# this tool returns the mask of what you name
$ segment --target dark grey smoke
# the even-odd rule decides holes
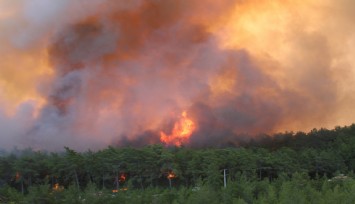
[[[44,49],[53,73],[47,80],[44,76],[36,84],[39,94],[45,101],[44,105],[28,102],[28,97],[16,106],[15,117],[10,117],[0,108],[0,129],[6,145],[17,144],[49,149],[61,149],[65,146],[81,150],[102,148],[110,144],[141,146],[147,144],[160,143],[160,131],[170,133],[181,111],[186,111],[197,127],[187,145],[194,147],[229,144],[236,145],[260,134],[287,130],[334,125],[350,121],[354,99],[351,95],[353,77],[341,74],[344,70],[351,73],[353,61],[348,53],[353,53],[353,29],[348,30],[353,14],[334,11],[334,18],[328,18],[323,21],[310,20],[328,16],[323,9],[311,12],[305,7],[295,4],[295,10],[303,13],[310,21],[289,17],[287,25],[281,20],[260,25],[260,15],[274,20],[274,5],[280,6],[280,15],[286,15],[288,9],[294,11],[290,3],[276,0],[271,2],[237,1],[230,0],[220,2],[209,0],[202,2],[197,0],[185,1],[166,0],[111,1],[66,1],[49,3],[43,0],[29,1],[22,0],[24,7],[22,20],[27,23],[23,33],[16,35],[13,46],[9,41],[9,34],[0,34],[0,40],[6,42],[0,54],[8,51],[20,56],[17,50],[27,53]],[[255,45],[240,41],[240,45],[224,46],[225,36],[249,40],[255,37]],[[349,8],[353,3],[343,0],[334,8]],[[251,27],[242,27],[251,16],[256,22],[250,22]],[[0,86],[12,81],[0,76]],[[5,107],[10,103],[0,101],[0,107]],[[9,97],[0,91],[0,99]],[[269,30],[277,37],[267,36]],[[37,7],[46,10],[37,13]],[[236,20],[236,25],[232,24],[229,19]],[[266,39],[267,49],[263,48]],[[22,25],[20,19],[16,25]],[[237,26],[237,32],[231,27]],[[17,80],[22,79],[19,73]],[[11,70],[9,65],[5,70]],[[329,3],[316,3],[321,5]]]

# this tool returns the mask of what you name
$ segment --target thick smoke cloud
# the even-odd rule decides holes
[[[351,56],[355,52],[352,1],[322,2],[310,0],[299,3],[281,1],[227,0],[222,2],[212,1],[143,0],[129,1],[70,1],[19,0],[0,3],[0,39],[1,45],[0,76],[0,126],[1,148],[10,148],[14,146],[56,150],[66,146],[81,150],[102,148],[108,145],[141,145],[159,143],[159,131],[170,132],[181,111],[186,111],[197,127],[191,137],[189,145],[198,146],[233,144],[261,134],[282,131],[294,131],[348,124],[354,121],[351,107],[355,99],[351,94],[354,90],[354,60]]]

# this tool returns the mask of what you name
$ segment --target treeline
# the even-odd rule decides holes
[[[279,202],[290,197],[292,192],[303,196],[293,200],[319,198],[326,195],[342,196],[346,199],[351,198],[350,194],[355,192],[355,184],[352,178],[352,173],[355,167],[355,125],[345,127],[338,127],[332,130],[321,129],[312,131],[308,133],[285,133],[263,138],[243,144],[239,147],[194,149],[182,147],[176,148],[166,148],[161,145],[153,145],[140,148],[127,147],[123,148],[110,147],[96,152],[90,151],[80,153],[68,148],[62,153],[47,153],[30,149],[3,154],[0,158],[0,201],[6,202],[10,200],[23,200],[41,197],[45,197],[54,202],[61,202],[69,197],[76,199],[85,199],[85,195],[90,197],[95,193],[97,199],[121,199],[132,202],[128,199],[148,199],[148,204],[164,198],[168,202],[186,203],[190,200],[179,201],[179,199],[192,199],[190,203],[197,203],[198,199],[209,198],[216,194],[216,203],[223,202],[229,203],[236,202],[258,202],[264,199]],[[96,195],[100,191],[106,195],[114,190],[114,197],[107,198],[103,195]],[[227,188],[223,188],[224,184],[224,171],[226,174]],[[43,196],[32,196],[39,193]],[[348,176],[339,176],[341,173]]]
[[[35,185],[28,188],[28,192],[24,195],[13,188],[0,188],[0,203],[26,203],[40,204],[73,203],[88,203],[92,204],[113,203],[124,203],[128,204],[135,203],[142,203],[163,204],[167,203],[178,204],[212,204],[229,203],[244,204],[249,203],[272,204],[280,203],[289,204],[310,203],[314,204],[355,203],[355,181],[351,177],[341,176],[331,179],[320,178],[314,179],[310,179],[307,175],[299,173],[294,173],[291,178],[287,175],[281,175],[276,179],[271,182],[266,179],[261,180],[248,178],[245,174],[239,174],[235,180],[227,180],[227,187],[213,186],[206,182],[200,181],[193,187],[187,187],[183,186],[170,188],[148,187],[143,190],[134,188],[113,193],[108,189],[101,189],[91,182],[86,187],[79,190],[75,185],[71,185],[64,190],[53,190],[47,185]]]

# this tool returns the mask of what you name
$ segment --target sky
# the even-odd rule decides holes
[[[161,136],[170,137],[183,135],[189,137],[177,142],[193,146],[203,146],[231,141],[237,144],[241,140],[255,137],[263,133],[270,134],[288,131],[308,131],[314,128],[330,128],[352,124],[355,120],[353,105],[355,101],[355,20],[355,2],[351,0],[307,0],[299,1],[277,0],[188,0],[132,0],[128,1],[96,0],[0,0],[0,148],[6,149],[31,147],[35,149],[60,150],[65,146],[80,150],[104,148],[109,145],[144,145],[162,142]]]

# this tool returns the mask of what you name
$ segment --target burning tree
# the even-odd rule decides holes
[[[172,185],[171,180],[175,178],[176,178],[176,177],[175,173],[171,170],[169,170],[167,174],[167,178],[169,181],[169,186],[171,189]]]

